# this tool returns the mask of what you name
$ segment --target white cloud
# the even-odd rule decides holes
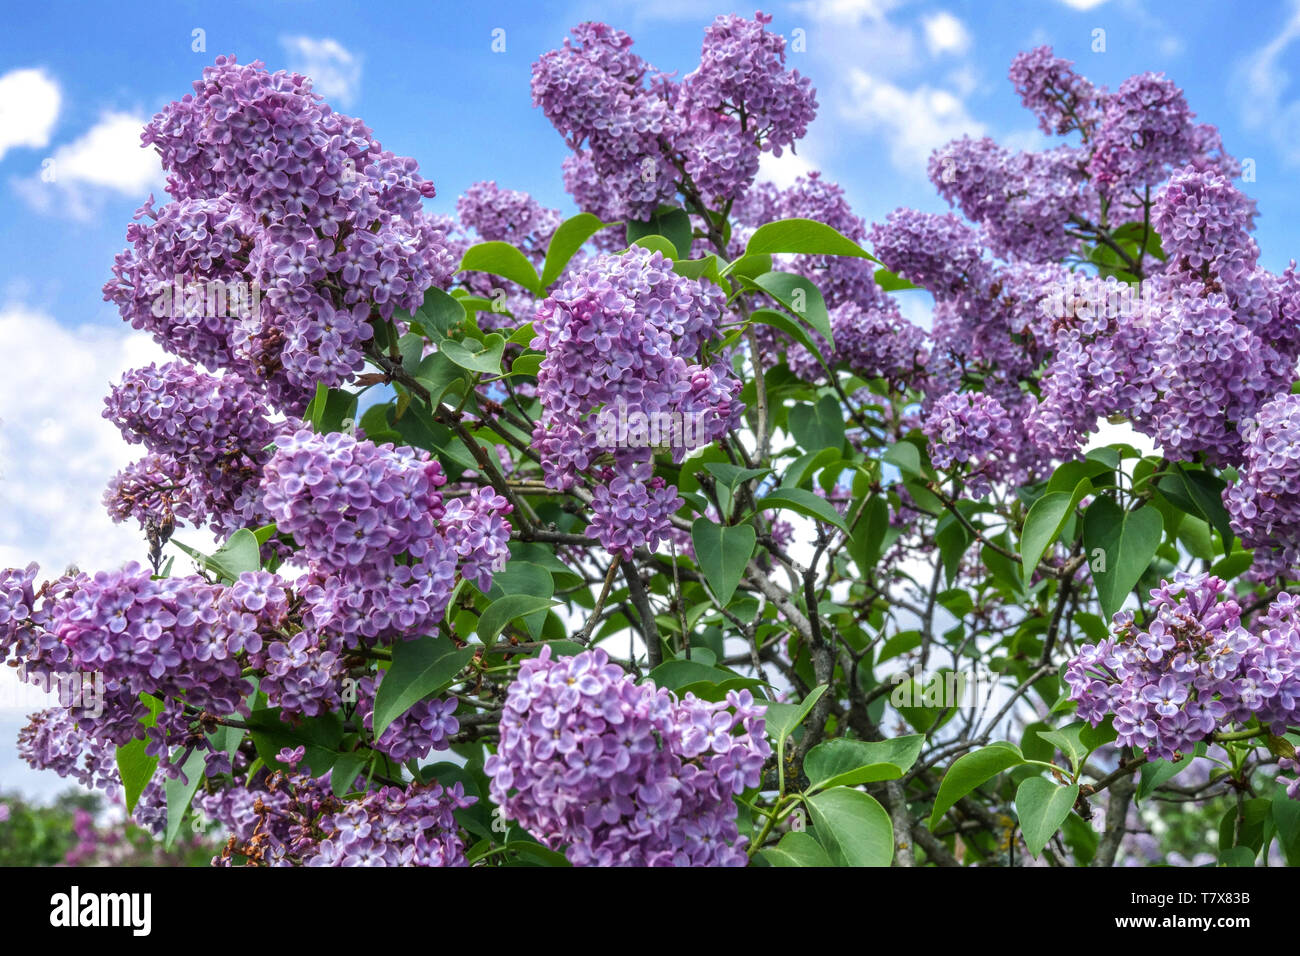
[[[846,122],[883,140],[894,166],[923,180],[930,151],[961,134],[983,135],[986,126],[971,117],[965,100],[979,89],[980,77],[969,56],[973,40],[965,24],[950,12],[941,10],[918,16],[894,15],[903,4],[898,0],[807,0],[793,4],[793,10],[810,21],[808,46],[822,62],[836,64],[824,89],[818,91],[825,122]],[[838,151],[833,143],[817,155],[833,161]],[[948,60],[942,72],[928,65],[938,56]]]
[[[1058,1],[1076,10],[1085,11],[1093,9],[1107,2],[1107,0],[1060,0]]]
[[[804,17],[809,25],[808,50],[821,62],[835,65],[831,76],[842,75],[846,69],[869,63],[876,74],[889,76],[912,69],[918,61],[915,30],[890,20],[888,14],[899,5],[895,0],[805,0],[792,5],[792,24]]]
[[[281,44],[288,56],[289,69],[311,77],[314,91],[336,105],[348,106],[354,101],[359,91],[362,69],[361,59],[332,38],[315,38],[304,36],[286,36],[281,38]]]
[[[1243,121],[1248,128],[1266,132],[1289,166],[1300,165],[1300,96],[1284,103],[1283,94],[1291,86],[1291,75],[1283,66],[1283,55],[1300,36],[1300,0],[1293,0],[1289,20],[1266,45],[1246,56],[1238,68],[1237,82],[1242,91],[1240,97]]]
[[[124,371],[164,358],[160,348],[144,333],[97,326],[65,327],[43,312],[22,306],[7,306],[0,313],[0,472],[0,567],[22,567],[34,560],[52,577],[73,563],[86,570],[120,566],[125,560],[144,560],[146,551],[139,529],[131,524],[113,525],[100,501],[108,481],[121,467],[143,454],[142,448],[127,445],[116,428],[101,415],[108,388]]]
[[[864,21],[877,22],[883,21],[888,13],[900,6],[900,0],[807,0],[807,2],[796,4],[795,8],[812,15],[820,20],[856,25]]]
[[[61,92],[57,83],[43,71],[38,69],[17,69],[0,76],[0,160],[13,147],[41,148],[48,144],[61,104]]]
[[[955,54],[959,55],[965,53],[970,46],[971,38],[962,21],[947,11],[941,11],[923,19],[923,25],[927,46],[932,55]]]
[[[888,142],[891,160],[897,169],[924,177],[929,156],[932,150],[965,133],[977,137],[986,133],[986,126],[972,117],[961,99],[950,91],[925,85],[908,90],[859,69],[853,69],[848,78],[850,96],[841,108],[842,118],[885,136]]]
[[[820,168],[812,160],[806,149],[798,154],[786,149],[779,158],[767,151],[761,155],[758,173],[756,179],[761,182],[770,182],[782,189],[792,186],[797,178]]]
[[[90,219],[111,194],[144,199],[148,192],[162,186],[164,178],[157,152],[141,147],[140,136],[146,121],[141,115],[122,112],[108,112],[80,138],[59,148],[42,165],[42,171],[24,179],[15,179],[12,186],[35,211],[64,215],[78,219]]]

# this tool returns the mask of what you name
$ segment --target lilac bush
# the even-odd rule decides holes
[[[141,527],[141,560],[113,570],[0,570],[0,659],[60,697],[19,734],[24,760],[105,792],[165,845],[194,833],[219,865],[650,866],[1119,864],[1168,859],[1300,860],[1293,829],[1300,694],[1300,477],[1295,389],[1300,346],[1300,277],[1261,266],[1254,203],[1216,128],[1199,121],[1173,79],[1146,72],[1103,89],[1045,47],[1019,54],[1010,66],[1011,89],[1051,141],[1035,151],[966,136],[934,151],[926,170],[948,213],[901,208],[870,224],[825,174],[809,170],[783,187],[758,181],[761,158],[795,151],[818,114],[817,95],[768,15],[719,17],[705,30],[698,65],[672,74],[646,63],[624,31],[589,21],[532,64],[531,98],[570,151],[557,174],[579,212],[570,217],[494,180],[469,185],[448,217],[423,210],[435,187],[412,159],[385,151],[362,121],[334,111],[302,76],[222,57],[143,130],[167,171],[167,196],[142,203],[103,295],[174,358],[124,375],[103,412],[144,454],[111,480],[103,501],[114,519]],[[1203,820],[1236,795],[1235,813],[1276,827],[1194,828],[1161,845],[1145,814]],[[1101,442],[1102,424],[1129,428],[1131,441]],[[182,542],[201,530],[223,542],[207,551]]]

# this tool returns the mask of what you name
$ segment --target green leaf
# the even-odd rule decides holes
[[[837,738],[820,743],[808,752],[804,761],[804,772],[810,781],[810,792],[840,785],[850,786],[865,783],[898,779],[915,763],[925,740],[924,735],[917,734],[876,742]]]
[[[974,540],[964,525],[951,514],[947,514],[937,523],[934,538],[945,573],[947,586],[951,587],[960,568],[960,561]]]
[[[374,755],[374,751],[364,750],[340,754],[335,761],[331,770],[331,792],[337,797],[341,798],[351,791],[356,778],[362,774],[369,765]]]
[[[1085,512],[1083,526],[1085,547],[1104,615],[1108,619],[1121,608],[1127,596],[1147,569],[1161,542],[1163,535],[1163,520],[1158,510],[1152,507],[1141,507],[1134,511],[1123,510],[1111,497],[1102,496],[1096,499]]]
[[[182,766],[182,778],[168,778],[164,785],[167,809],[167,817],[165,831],[164,848],[170,849],[179,831],[192,798],[204,775],[206,761],[204,752],[200,748],[195,748]]]
[[[889,528],[889,510],[888,505],[882,496],[876,495],[868,502],[864,513],[855,526],[848,545],[849,554],[857,564],[860,572],[865,576],[873,570],[881,555],[885,536]]]
[[[812,450],[826,448],[841,449],[844,443],[845,429],[842,406],[836,396],[827,393],[814,405],[810,403],[800,403],[793,406],[789,413],[789,430],[801,448]]]
[[[716,524],[707,518],[701,516],[692,524],[692,540],[698,563],[708,583],[723,606],[729,603],[743,575],[756,543],[756,533],[751,525],[724,526]]]
[[[744,482],[769,474],[772,469],[748,469],[725,462],[707,462],[704,466],[705,470],[729,490],[733,491]]]
[[[559,277],[573,257],[590,238],[606,226],[598,217],[588,213],[580,213],[563,222],[556,230],[549,243],[541,277],[542,286],[549,288]]]
[[[752,279],[772,270],[772,255],[744,255],[728,264],[722,271],[723,276],[731,275],[739,279]]]
[[[908,441],[899,441],[887,449],[881,456],[881,460],[894,465],[906,475],[925,477],[919,451],[916,445]]]
[[[491,645],[511,621],[554,606],[557,602],[548,597],[528,594],[511,594],[493,601],[481,615],[477,628],[479,639],[486,645]]]
[[[761,686],[761,682],[756,679],[742,678],[730,671],[715,667],[698,660],[672,659],[658,666],[647,675],[647,679],[657,686],[683,694],[685,688],[692,685],[715,685],[737,680],[745,682],[750,688]]]
[[[1276,828],[1280,845],[1290,866],[1300,865],[1300,800],[1294,800],[1288,797],[1284,786],[1279,784],[1274,791],[1271,801],[1271,810],[1272,820]]]
[[[338,755],[338,748],[343,736],[343,723],[338,713],[327,712],[311,718],[300,718],[290,722],[281,719],[280,708],[254,710],[248,720],[251,735],[258,754],[267,765],[279,769],[287,769],[277,758],[277,754],[286,747],[292,749],[302,746],[305,750],[303,762],[315,777],[329,771]]]
[[[684,209],[672,207],[662,206],[649,220],[644,222],[629,220],[626,224],[627,241],[629,245],[646,236],[653,235],[661,236],[669,241],[678,253],[670,258],[690,259],[693,229],[689,214]]]
[[[356,394],[336,388],[328,388],[322,384],[318,384],[316,394],[306,409],[304,417],[312,426],[314,431],[320,434],[344,431],[349,422],[355,421],[358,399]]]
[[[229,583],[234,583],[241,573],[260,569],[260,551],[256,535],[248,529],[240,529],[233,534],[222,547],[209,557],[178,542],[173,542],[183,551],[200,562],[200,564]]]
[[[554,595],[555,582],[552,572],[542,565],[521,560],[511,560],[503,570],[494,574],[488,598],[497,599],[510,594],[526,594],[548,599]],[[548,608],[544,608],[524,617],[524,625],[534,640],[540,639],[548,614]]]
[[[1031,508],[1025,520],[1020,542],[1020,549],[1024,579],[1029,581],[1043,554],[1060,533],[1079,502],[1091,491],[1092,485],[1088,478],[1079,480],[1072,493],[1051,492],[1038,499]]]
[[[394,645],[392,663],[376,693],[373,721],[374,738],[378,739],[392,722],[416,703],[448,684],[474,655],[474,647],[456,648],[448,638],[424,636],[413,641],[399,641]]]
[[[438,343],[439,352],[456,365],[471,371],[494,375],[502,374],[502,359],[505,343],[505,338],[496,332],[486,336],[482,343],[473,342],[481,347],[473,350],[466,342],[450,339],[444,339]]]
[[[812,282],[802,276],[780,271],[769,271],[752,280],[754,284],[780,302],[798,318],[816,330],[833,349],[834,345],[828,310],[821,292]]]
[[[545,356],[539,353],[531,352],[517,356],[512,363],[510,369],[510,375],[525,375],[533,377],[537,376]]]
[[[1072,492],[1082,480],[1095,478],[1113,469],[1105,463],[1090,459],[1067,461],[1056,468],[1048,482],[1046,492]]]
[[[1067,786],[1058,785],[1041,776],[1034,776],[1023,781],[1017,790],[1015,804],[1021,831],[1031,855],[1036,858],[1062,825],[1078,797],[1079,787],[1075,785]]]
[[[929,827],[933,831],[944,814],[959,800],[1001,772],[1024,763],[1024,758],[1019,748],[1009,742],[998,741],[982,749],[966,754],[954,761],[941,782],[930,819]]]
[[[1140,767],[1140,779],[1136,794],[1138,800],[1143,800],[1152,792],[1188,767],[1193,762],[1191,758],[1185,757],[1177,763],[1162,759],[1151,760]]]
[[[442,340],[439,351],[424,358],[413,374],[416,379],[429,393],[431,406],[436,408],[450,389],[460,385],[458,392],[462,394],[469,381],[464,368],[454,361],[441,349],[442,345],[448,344],[451,340]]]
[[[1085,730],[1090,729],[1089,725],[1082,721],[1078,721],[1070,725],[1056,730],[1039,731],[1039,736],[1050,743],[1064,755],[1070,763],[1072,769],[1077,769],[1082,762],[1095,748],[1089,746],[1089,741],[1085,741],[1082,735]]]
[[[780,488],[769,494],[758,502],[758,510],[787,509],[833,525],[847,532],[849,530],[844,520],[828,501],[806,490],[797,488]]]
[[[749,317],[751,321],[777,328],[803,346],[824,364],[826,360],[821,346],[813,338],[806,327],[784,312],[765,308],[755,310]]]
[[[152,778],[158,763],[158,756],[146,754],[147,741],[143,739],[133,739],[126,744],[116,749],[116,761],[123,786],[127,813],[132,814],[141,794]],[[143,729],[153,727],[164,705],[162,700],[142,692],[139,697],[149,712],[138,721]]]
[[[443,336],[463,323],[467,315],[466,307],[462,302],[437,287],[430,287],[420,308],[411,317],[419,324],[427,337]]]
[[[751,236],[746,247],[746,255],[776,254],[785,253],[857,257],[879,262],[857,244],[826,224],[809,219],[791,218],[761,225]]]
[[[800,704],[786,704],[774,702],[767,704],[765,719],[766,733],[779,747],[783,747],[785,741],[802,722],[812,710],[817,701],[826,691],[828,685],[820,685],[808,694]]]
[[[763,849],[757,854],[772,866],[779,867],[832,867],[832,861],[820,844],[810,833],[796,831],[789,831],[784,835],[776,846]]]
[[[676,273],[686,278],[695,279],[706,279],[718,285],[722,285],[720,273],[721,261],[715,254],[710,254],[700,259],[676,259],[673,264],[673,268]]]
[[[490,273],[512,281],[539,296],[545,296],[545,291],[535,269],[521,251],[508,243],[499,241],[490,241],[471,246],[465,253],[458,271],[476,271]]]
[[[671,240],[656,234],[652,234],[639,237],[629,244],[629,248],[643,248],[653,252],[659,252],[667,259],[671,261],[676,260],[677,250]]]
[[[1183,481],[1187,494],[1194,503],[1200,515],[1219,532],[1222,539],[1225,555],[1231,553],[1234,537],[1229,516],[1223,503],[1222,494],[1226,486],[1224,481],[1204,470],[1191,470],[1175,464],[1175,472]]]
[[[884,292],[912,290],[921,288],[908,280],[887,269],[882,268],[875,270],[874,279]]]
[[[818,839],[836,865],[856,867],[886,867],[892,862],[894,849],[894,833],[889,815],[875,799],[866,793],[845,787],[836,787],[805,798]]]

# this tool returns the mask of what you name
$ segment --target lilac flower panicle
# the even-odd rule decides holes
[[[1300,636],[1296,629],[1295,598],[1284,594],[1264,618],[1258,634],[1243,627],[1238,602],[1222,596],[1227,584],[1213,575],[1180,573],[1151,592],[1152,617],[1144,630],[1137,626],[1130,611],[1115,614],[1113,636],[1095,645],[1085,645],[1066,667],[1066,680],[1081,717],[1096,725],[1112,714],[1119,743],[1171,761],[1220,728],[1257,718],[1280,734],[1294,718],[1300,687]]]
[[[740,866],[748,861],[737,828],[733,796],[756,784],[771,749],[764,737],[763,709],[747,691],[729,692],[726,702],[707,703],[688,694],[682,701],[650,684],[636,684],[599,649],[555,660],[546,646],[538,657],[525,661],[510,688],[500,726],[499,750],[486,763],[492,798],[505,812],[551,848],[562,849],[574,865],[629,866],[691,865]]]

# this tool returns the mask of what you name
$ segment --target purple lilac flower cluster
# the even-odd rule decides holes
[[[720,15],[705,31],[699,66],[682,80],[678,106],[689,119],[682,132],[685,169],[702,196],[716,205],[741,196],[757,174],[761,150],[769,150],[777,156],[805,135],[808,123],[816,116],[817,104],[810,80],[794,70],[785,70],[785,37],[766,29],[772,18],[759,12],[752,21],[733,15]]]
[[[272,866],[465,866],[466,862],[455,811],[473,805],[475,798],[466,796],[459,782],[448,788],[436,783],[383,787],[346,802],[332,795],[331,774],[314,777],[298,767],[304,755],[304,747],[282,750],[277,759],[290,768],[287,773],[276,771],[257,791],[243,791],[254,796],[251,804],[245,795],[232,800],[202,800],[204,811],[231,829],[231,839],[213,865],[226,866],[249,864]]]
[[[532,348],[546,352],[538,377],[538,394],[543,408],[532,435],[551,488],[571,488],[581,472],[592,470],[601,482],[593,491],[593,517],[586,532],[610,550],[630,557],[637,546],[656,547],[679,503],[676,489],[653,476],[654,450],[662,446],[679,462],[689,450],[715,440],[737,422],[743,408],[736,400],[741,384],[724,361],[700,365],[701,347],[719,336],[725,297],[715,285],[678,276],[661,253],[635,247],[622,256],[600,256],[585,270],[575,273],[538,306]],[[660,421],[689,425],[695,439],[687,447],[685,426],[658,435],[661,445],[650,446],[650,435],[622,428],[619,422]]]
[[[545,53],[532,65],[533,104],[541,109],[573,150],[589,149],[594,174],[608,183],[619,204],[615,218],[648,219],[659,205],[673,196],[676,190],[673,167],[663,158],[663,144],[674,139],[681,121],[660,91],[670,89],[672,84],[631,51],[632,41],[627,34],[600,23],[586,23],[574,28],[561,49]]]
[[[257,477],[268,456],[265,449],[274,434],[269,407],[236,373],[214,376],[178,361],[129,371],[107,397],[104,417],[114,422],[129,442],[143,444],[150,454],[116,476],[106,492],[105,502],[116,521],[132,516],[145,526],[166,527],[175,517],[211,527],[215,534],[226,536],[238,529],[265,523],[257,489]]]
[[[1241,625],[1241,609],[1233,598],[1222,598],[1227,583],[1207,573],[1192,575],[1181,572],[1150,593],[1152,616],[1144,631],[1135,624],[1131,611],[1115,614],[1112,637],[1085,647],[1067,665],[1066,680],[1081,717],[1096,725],[1113,713],[1120,746],[1132,746],[1164,759],[1176,759],[1219,728],[1255,717],[1279,733],[1294,718],[1300,691],[1300,632],[1296,628],[1295,600],[1289,595],[1267,615],[1257,636]]]
[[[1239,462],[1244,451],[1244,430],[1271,398],[1288,390],[1299,346],[1294,318],[1300,308],[1294,269],[1278,277],[1257,267],[1258,250],[1249,232],[1253,206],[1216,170],[1181,169],[1157,196],[1151,216],[1170,234],[1170,266],[1135,289],[1115,280],[1069,276],[1053,283],[1054,293],[1045,297],[1034,331],[1051,353],[1041,379],[1041,399],[1030,418],[1030,431],[1037,442],[1063,458],[1075,452],[1098,418],[1122,413],[1172,457],[1187,459],[1202,453],[1219,462]]]
[[[1085,155],[1080,148],[1065,146],[1040,152],[1013,152],[999,146],[987,137],[977,140],[965,136],[933,152],[929,162],[929,176],[942,196],[961,210],[968,219],[980,225],[990,250],[1001,257],[1036,262],[1059,261],[1072,246],[1065,229],[1072,215],[1094,216],[1081,167]]]
[[[1072,131],[1081,131],[1086,137],[1094,131],[1101,118],[1101,104],[1104,93],[1096,89],[1091,82],[1074,71],[1072,62],[1055,56],[1050,46],[1040,46],[1032,50],[1019,53],[1013,60],[1009,72],[1009,77],[1023,105],[1037,117],[1040,129],[1047,134],[1064,135]]]
[[[253,687],[242,674],[244,665],[260,663],[266,639],[287,625],[289,593],[279,577],[268,572],[244,572],[232,587],[214,585],[199,577],[156,579],[134,562],[117,571],[74,575],[34,592],[35,566],[22,573],[6,572],[0,581],[8,622],[0,627],[0,653],[22,665],[29,680],[65,675],[97,675],[102,678],[104,699],[97,714],[82,705],[75,716],[83,730],[121,746],[139,734],[139,723],[148,713],[139,695],[183,699],[186,705],[221,716],[248,712],[245,699]],[[147,733],[150,750],[165,756],[169,739],[188,730],[188,722],[179,705],[169,701]],[[269,697],[275,694],[274,686],[265,685]]]
[[[1264,405],[1256,416],[1243,426],[1242,433],[1246,443],[1240,478],[1225,490],[1223,498],[1235,532],[1241,536],[1243,545],[1254,550],[1253,574],[1265,578],[1283,574],[1293,577],[1300,574],[1300,395],[1284,395]]]
[[[457,201],[457,214],[462,224],[475,230],[484,240],[508,242],[533,259],[538,261],[543,260],[551,237],[562,221],[558,211],[544,207],[526,192],[501,189],[494,180],[473,183]]]
[[[405,763],[410,759],[423,760],[431,750],[445,750],[450,746],[449,738],[459,730],[459,723],[455,715],[459,701],[453,696],[442,700],[436,699],[419,701],[392,722],[375,742],[374,747],[398,763]],[[367,676],[359,682],[356,713],[361,716],[364,727],[373,733],[373,714],[375,695],[386,671],[379,671],[373,676]]]
[[[532,97],[576,154],[565,165],[565,184],[579,206],[607,221],[627,218],[644,221],[681,190],[716,206],[740,198],[756,176],[762,150],[779,154],[803,136],[818,107],[809,80],[785,66],[785,38],[766,29],[772,18],[759,12],[752,21],[733,15],[720,16],[706,29],[699,66],[678,83],[632,53],[630,36],[601,23],[585,23],[574,29],[562,48],[546,53],[533,64]]]
[[[1165,253],[1182,264],[1182,271],[1194,273],[1202,269],[1217,266],[1224,260],[1247,258],[1253,263],[1258,256],[1258,249],[1250,234],[1253,230],[1257,204],[1234,187],[1229,179],[1216,169],[1183,168],[1176,171],[1161,190],[1152,212],[1152,224],[1161,237]]]
[[[259,322],[252,289],[246,265],[259,224],[243,207],[220,195],[210,198],[181,199],[155,210],[152,201],[140,209],[125,234],[131,249],[118,256],[113,271],[116,278],[105,286],[105,297],[114,302],[134,328],[151,333],[158,343],[183,359],[210,367],[250,372],[252,356],[234,351],[234,334],[239,324]]]
[[[505,566],[510,525],[504,519],[511,505],[491,492],[464,497],[452,508],[444,507],[439,488],[446,482],[440,465],[424,451],[361,440],[344,433],[318,434],[305,429],[279,436],[275,453],[265,468],[262,483],[265,505],[281,532],[293,536],[310,568],[298,586],[306,604],[304,631],[286,645],[295,662],[284,666],[296,671],[315,653],[339,654],[344,647],[395,639],[411,639],[435,629],[447,606],[460,559],[473,580],[490,587],[491,574]]]
[[[831,367],[841,364],[862,378],[883,378],[896,390],[921,386],[928,357],[926,332],[903,317],[892,300],[886,299],[880,308],[865,309],[851,301],[836,307],[830,312],[834,348],[830,349],[821,341],[824,356]],[[821,381],[826,375],[810,351],[800,344],[787,349],[787,363],[794,373],[809,381]]]
[[[363,123],[330,110],[301,74],[269,73],[258,63],[242,66],[221,56],[195,85],[195,93],[169,105],[147,125],[142,142],[160,152],[174,203],[158,211],[147,203],[137,216],[154,222],[133,228],[104,293],[130,323],[150,330],[163,345],[193,360],[230,359],[240,375],[264,388],[275,406],[300,411],[318,382],[339,385],[360,368],[372,313],[389,319],[396,308],[417,309],[429,287],[445,283],[456,266],[441,230],[420,209],[421,199],[434,195],[433,185],[419,177],[414,161],[383,150]],[[241,282],[260,291],[259,308],[224,317],[190,313],[167,319],[153,308],[159,289],[178,278],[188,283]]]
[[[901,208],[890,213],[884,223],[872,225],[870,238],[876,254],[885,265],[900,276],[931,291],[936,297],[949,298],[963,294],[982,294],[993,281],[993,265],[985,256],[979,233],[952,214],[938,215]]]
[[[1087,169],[1094,183],[1110,195],[1120,196],[1159,184],[1171,171],[1218,147],[1217,134],[1192,122],[1194,117],[1181,90],[1161,73],[1143,73],[1128,77],[1114,93],[1105,97],[1102,118],[1091,145],[1093,150]]]
[[[931,442],[931,459],[936,468],[946,471],[962,464],[968,468],[963,475],[971,495],[981,497],[989,492],[992,480],[1001,476],[1020,451],[1016,444],[1013,424],[1004,407],[993,396],[982,393],[949,393],[935,402],[924,419],[922,429]]]
[[[316,821],[314,827],[324,834],[315,845],[300,851],[301,864],[314,867],[375,866],[410,866],[455,867],[467,865],[454,811],[473,805],[475,798],[465,796],[460,782],[447,788],[434,783],[426,785],[414,784],[405,787],[387,786],[371,792]]]
[[[552,659],[549,646],[539,656],[524,663],[509,690],[500,726],[501,745],[484,767],[491,778],[491,797],[506,813],[550,847],[562,849],[574,865],[745,865],[746,855],[738,833],[733,795],[757,784],[770,748],[764,737],[763,707],[754,703],[749,691],[729,692],[726,702],[708,703],[688,695],[680,702],[667,690],[635,683],[599,649],[568,658]]]

